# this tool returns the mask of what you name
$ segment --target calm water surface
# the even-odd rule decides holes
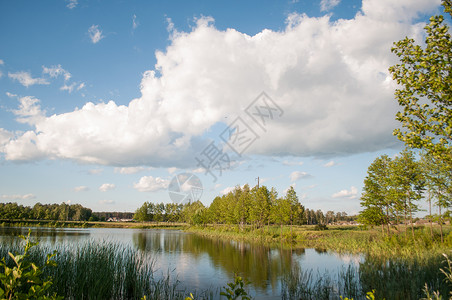
[[[314,249],[289,249],[277,246],[273,247],[247,243],[208,238],[176,230],[152,229],[122,229],[100,228],[79,229],[63,228],[41,228],[32,228],[32,234],[43,244],[73,243],[77,244],[90,240],[108,240],[131,245],[140,250],[150,252],[155,259],[155,266],[158,274],[166,275],[169,271],[171,277],[181,280],[181,287],[186,287],[192,290],[216,289],[223,286],[232,279],[236,272],[251,282],[249,287],[251,294],[261,299],[275,299],[280,295],[281,279],[294,265],[298,265],[305,270],[313,270],[314,274],[322,275],[327,271],[331,276],[350,265],[358,266],[362,260],[361,256],[341,255],[334,252]],[[22,228],[0,227],[0,239],[5,242],[15,240],[19,234],[27,235],[29,228]]]

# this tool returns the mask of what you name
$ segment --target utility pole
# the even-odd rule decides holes
[[[258,183],[257,185],[258,190],[259,188],[259,177],[256,178]]]

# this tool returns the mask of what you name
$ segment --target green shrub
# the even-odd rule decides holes
[[[52,285],[51,277],[49,276],[43,279],[43,269],[47,267],[53,267],[57,265],[52,259],[56,254],[55,250],[52,254],[48,254],[45,264],[42,268],[29,260],[29,250],[38,244],[37,242],[31,242],[30,239],[30,230],[27,237],[21,236],[20,237],[25,240],[24,253],[15,255],[10,252],[8,252],[12,264],[7,263],[7,260],[3,257],[0,262],[0,266],[3,270],[0,274],[0,299],[63,299],[63,297],[58,297],[55,293],[49,296],[49,289]]]

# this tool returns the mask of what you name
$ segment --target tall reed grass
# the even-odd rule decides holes
[[[359,266],[350,266],[341,270],[335,275],[315,273],[311,270],[305,270],[295,267],[282,280],[282,299],[302,299],[306,300],[325,299],[340,299],[340,295],[355,300],[366,299],[367,292],[374,291],[375,299],[384,299],[388,300],[397,299],[425,299],[425,284],[432,291],[436,291],[445,299],[449,299],[452,287],[446,280],[446,275],[439,270],[448,266],[441,255],[427,255],[408,258],[387,258],[367,256]]]
[[[195,293],[179,288],[179,282],[171,277],[169,273],[165,276],[156,276],[154,269],[154,260],[150,254],[135,249],[131,246],[115,242],[105,241],[89,241],[79,245],[68,243],[55,246],[39,245],[31,249],[29,259],[42,265],[46,258],[46,254],[56,249],[58,253],[55,259],[57,267],[44,269],[44,275],[51,275],[53,283],[51,291],[63,296],[67,299],[140,299],[144,296],[148,299],[183,299],[191,292],[198,298],[207,299],[213,298],[213,293],[209,291]],[[20,253],[23,247],[19,241],[8,244],[0,243],[0,257],[9,258],[7,252]]]

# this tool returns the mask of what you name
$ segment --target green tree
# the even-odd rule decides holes
[[[243,229],[243,225],[248,222],[249,216],[250,202],[251,198],[250,193],[250,189],[248,184],[246,184],[242,189],[242,191],[238,200],[234,208],[234,218],[236,223],[239,224],[242,229]]]
[[[409,147],[424,149],[433,155],[447,160],[450,168],[452,164],[452,153],[451,149],[452,139],[452,99],[452,39],[447,26],[442,15],[430,17],[430,23],[425,26],[426,33],[425,48],[416,44],[414,40],[407,38],[395,43],[392,50],[400,59],[400,63],[389,68],[394,78],[401,87],[395,91],[396,98],[403,111],[397,113],[396,118],[406,130],[396,129],[393,133]],[[452,15],[451,1],[442,1],[445,11]]]
[[[382,155],[374,160],[372,164],[368,168],[367,175],[364,182],[363,192],[361,198],[361,206],[365,208],[360,214],[360,220],[366,224],[373,225],[381,225],[384,233],[384,225],[387,225],[387,231],[389,235],[390,208],[392,206],[390,194],[391,194],[390,187],[391,184],[390,179],[390,169],[391,159],[386,155]]]
[[[421,200],[424,189],[425,182],[421,167],[419,162],[417,162],[412,151],[404,150],[394,159],[390,165],[391,179],[391,185],[393,205],[396,205],[403,208],[406,222],[408,213],[412,231],[413,240],[414,239],[413,212],[417,211],[418,207],[415,202]]]
[[[149,203],[148,202],[144,202],[142,206],[136,210],[134,215],[133,218],[135,220],[141,222],[150,221],[150,216],[148,212]]]
[[[285,198],[278,198],[275,203],[272,207],[271,212],[271,216],[272,222],[273,222],[280,225],[280,235],[282,238],[282,233],[283,225],[288,224],[290,221],[291,207],[291,203]]]
[[[260,227],[267,223],[270,212],[271,205],[270,198],[270,193],[266,186],[263,186],[258,189],[256,187],[252,189],[251,195],[252,195],[250,211],[250,216],[251,222]]]
[[[202,202],[198,200],[192,203],[188,203],[184,205],[184,206],[181,213],[183,221],[190,224],[200,224],[200,220],[204,221],[206,216],[202,211],[204,211],[205,207]]]
[[[286,194],[285,198],[288,203],[290,208],[289,213],[289,217],[291,228],[291,235],[292,237],[293,225],[295,221],[302,212],[299,203],[298,197],[293,186],[290,186]]]
[[[430,154],[424,151],[421,156],[421,165],[426,182],[426,186],[428,195],[430,223],[431,221],[431,201],[435,199],[435,203],[438,207],[439,212],[438,213],[439,220],[438,221],[440,225],[441,239],[443,242],[443,231],[442,224],[443,220],[442,208],[448,210],[452,204],[452,172],[450,172],[449,165],[446,161]],[[432,228],[431,233],[432,235]]]

